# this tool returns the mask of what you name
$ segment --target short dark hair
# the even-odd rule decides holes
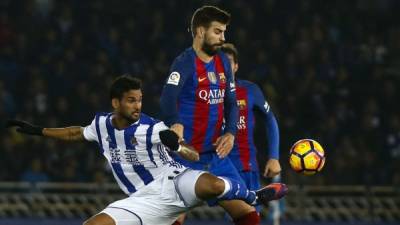
[[[196,28],[200,26],[204,26],[204,27],[208,28],[211,23],[211,22],[216,21],[227,25],[230,23],[231,15],[227,12],[218,8],[218,7],[206,5],[207,6],[201,6],[203,7],[197,9],[194,13],[191,20],[191,29],[193,37],[196,35]]]
[[[238,58],[239,56],[238,51],[234,45],[230,43],[227,43],[223,44],[223,45],[221,49],[224,53],[229,54],[233,56],[233,59],[235,63],[238,63]]]
[[[110,98],[111,100],[115,98],[121,99],[122,98],[124,93],[129,91],[132,90],[141,90],[142,86],[142,81],[139,79],[126,74],[118,77],[113,81],[110,90]]]

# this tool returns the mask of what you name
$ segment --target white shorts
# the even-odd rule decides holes
[[[128,197],[110,204],[102,211],[99,213],[104,213],[113,218],[117,225],[171,225],[181,213],[186,211],[191,207],[193,207],[203,202],[195,196],[195,185],[197,180],[201,174],[206,173],[203,171],[193,170],[185,168],[173,168],[167,167],[163,175],[156,179],[146,186],[142,188]]]

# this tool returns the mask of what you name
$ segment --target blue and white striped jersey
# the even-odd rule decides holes
[[[167,167],[171,167],[182,168],[182,166],[171,158],[162,144],[159,137],[159,132],[168,128],[163,122],[153,119],[142,112],[139,120],[128,127],[121,130],[115,128],[112,124],[113,113],[98,113],[90,125],[86,126],[83,133],[86,140],[91,141],[97,141],[104,156],[105,156],[120,187],[127,195],[131,194],[148,184],[162,175],[162,171]]]

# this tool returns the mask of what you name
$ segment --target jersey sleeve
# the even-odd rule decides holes
[[[279,129],[277,121],[273,113],[270,108],[270,106],[266,100],[260,89],[257,85],[253,84],[255,85],[251,86],[253,97],[254,95],[255,102],[254,106],[256,110],[260,111],[262,113],[267,133],[267,135],[269,154],[270,158],[277,159],[279,159]]]
[[[227,58],[225,54],[222,53],[221,56],[223,60],[224,68],[225,74],[226,72],[227,83],[225,91],[224,108],[225,125],[224,132],[225,133],[229,132],[235,135],[237,130],[237,126],[236,126],[239,114],[238,105],[237,107],[236,98],[236,91],[235,82],[232,74],[231,67]]]
[[[193,71],[192,64],[188,59],[190,57],[178,57],[171,66],[170,70],[170,74],[167,79],[162,92],[160,100],[160,107],[163,121],[169,126],[170,126],[176,123],[181,123],[178,112],[177,104],[179,95],[184,84],[187,79],[191,76]]]
[[[96,141],[98,140],[96,130],[96,119],[93,119],[92,123],[89,125],[83,128],[83,134],[84,138],[88,141]]]
[[[151,140],[152,144],[157,144],[161,143],[160,136],[159,137],[159,132],[165,130],[169,129],[169,128],[164,122],[160,121],[161,122],[156,123],[153,128],[153,131]]]

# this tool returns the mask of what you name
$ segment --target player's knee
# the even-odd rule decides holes
[[[225,184],[224,180],[223,180],[219,178],[217,178],[212,181],[210,186],[211,190],[212,193],[217,196],[223,193],[225,189]]]
[[[207,173],[203,173],[199,178],[196,183],[195,190],[196,196],[201,199],[206,200],[204,199],[214,198],[220,195],[224,192],[225,188],[225,184],[223,180],[212,175]]]

